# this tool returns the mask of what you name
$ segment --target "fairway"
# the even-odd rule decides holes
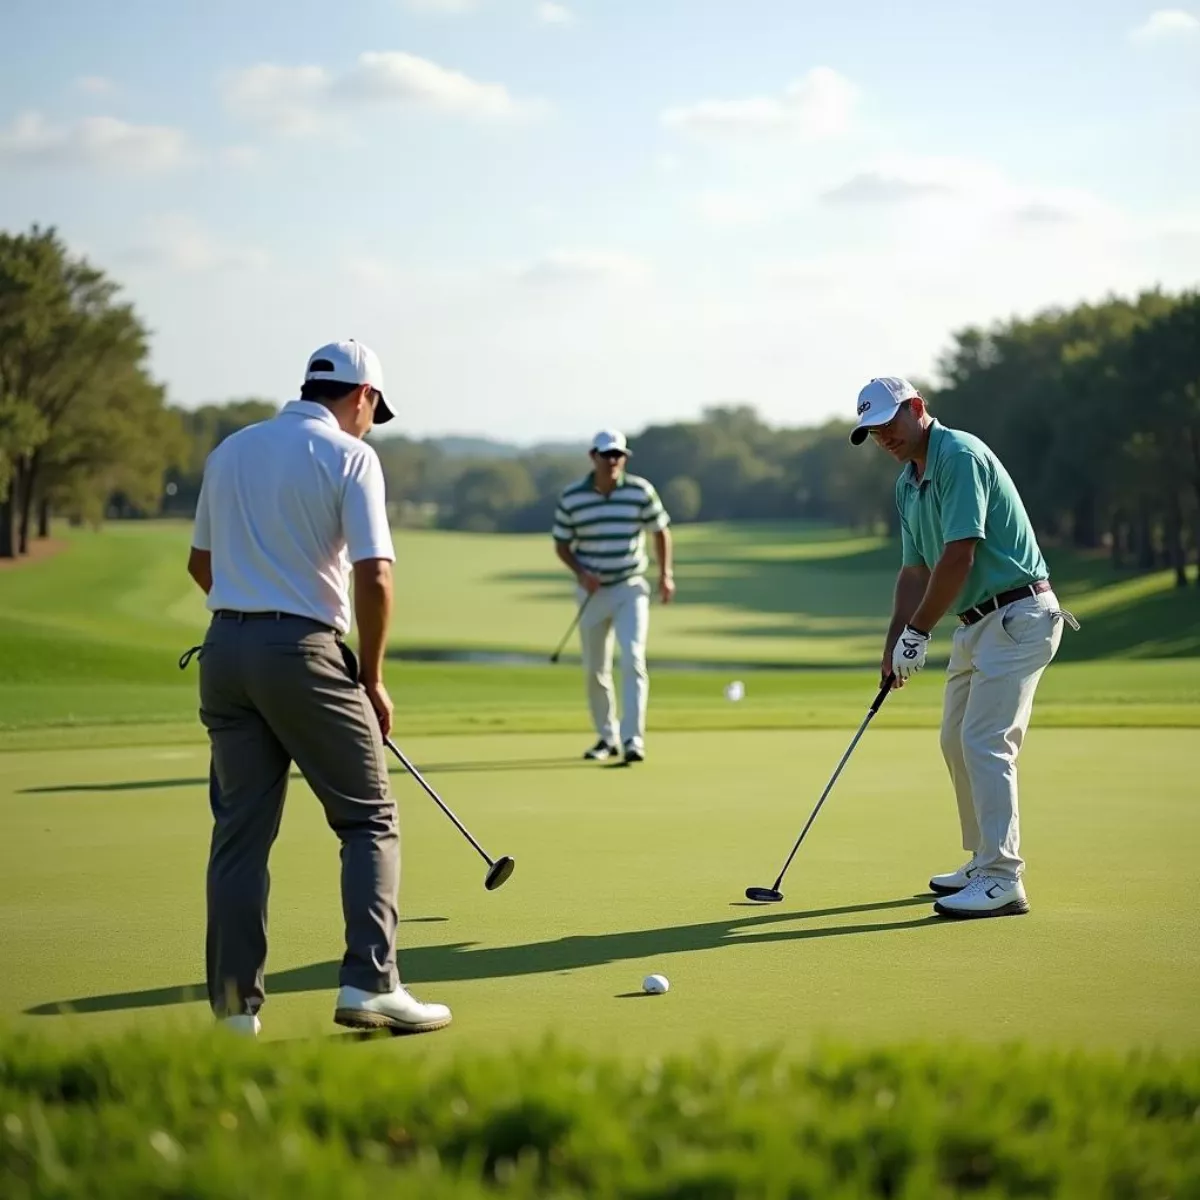
[[[679,530],[680,604],[653,612],[647,763],[630,770],[581,762],[590,738],[578,661],[544,662],[572,611],[544,538],[397,531],[401,557],[390,677],[398,741],[493,856],[515,855],[518,871],[498,893],[483,890],[484,864],[412,780],[393,774],[402,817],[401,974],[421,997],[449,1002],[457,1018],[447,1035],[389,1043],[380,1051],[410,1056],[555,1039],[636,1054],[718,1043],[800,1049],[828,1036],[861,1044],[1030,1041],[1052,1046],[1193,1048],[1200,1039],[1200,952],[1193,908],[1180,897],[1200,831],[1194,752],[1200,697],[1194,650],[1200,636],[1193,595],[1172,592],[1167,575],[1118,578],[1079,558],[1064,563],[1064,599],[1084,624],[1044,679],[1021,764],[1023,827],[1031,916],[954,925],[933,917],[926,879],[961,862],[953,800],[938,749],[941,673],[931,668],[882,706],[785,879],[783,905],[757,908],[744,902],[745,887],[770,884],[875,694],[877,644],[886,618],[896,548],[842,531],[782,524]],[[56,1038],[208,1024],[203,982],[204,876],[209,830],[206,741],[196,713],[196,668],[178,670],[179,653],[202,640],[206,614],[184,572],[186,525],[126,522],[96,534],[66,531],[58,553],[0,575],[0,1017]],[[273,860],[265,1038],[329,1037],[341,939],[337,845],[310,790],[295,776]],[[427,649],[520,651],[530,662],[414,661]],[[637,994],[651,971],[670,978],[667,996]],[[745,699],[730,704],[722,689],[731,677],[745,680]]]
[[[1170,731],[1034,731],[1023,758],[1024,824],[1032,914],[1020,919],[950,924],[932,916],[924,879],[961,861],[953,808],[932,735],[873,728],[865,738],[785,880],[783,905],[757,908],[742,901],[746,885],[770,883],[849,737],[845,732],[661,734],[642,769],[608,768],[578,762],[578,737],[517,735],[415,738],[408,751],[492,855],[513,854],[518,870],[502,891],[485,893],[482,862],[410,779],[395,774],[403,828],[401,971],[418,995],[452,1004],[457,1020],[446,1035],[392,1043],[388,1053],[445,1055],[456,1049],[555,1039],[633,1053],[684,1050],[700,1041],[802,1048],[827,1035],[859,1044],[901,1040],[1037,1043],[1087,1047],[1196,1046],[1200,959],[1193,909],[1178,897],[1200,829],[1191,755]],[[6,933],[0,965],[5,1016],[60,1036],[107,1034],[119,1029],[203,1025],[209,1017],[196,989],[203,979],[203,877],[208,827],[205,752],[195,746],[8,753],[0,789],[0,908]],[[271,947],[264,1038],[328,1035],[341,944],[336,845],[307,786],[295,779],[272,864]],[[650,971],[667,974],[672,990],[663,997],[632,996]]]

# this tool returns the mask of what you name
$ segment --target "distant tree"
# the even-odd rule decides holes
[[[72,257],[55,231],[35,227],[27,234],[0,233],[0,453],[5,481],[0,497],[0,556],[27,551],[35,502],[43,504],[43,526],[52,494],[67,483],[57,440],[71,440],[72,423],[87,423],[81,412],[110,398],[115,381],[129,381],[132,388],[147,384],[148,334],[130,305],[118,301],[118,285],[84,260]],[[54,481],[47,474],[57,455],[60,461]],[[124,451],[119,446],[109,457],[119,458]],[[159,469],[167,462],[164,446]]]
[[[533,502],[538,497],[530,472],[524,463],[516,460],[493,460],[468,468],[453,486],[450,518],[455,528],[479,531],[491,531],[501,528],[507,515]]]
[[[701,512],[702,498],[700,484],[690,476],[680,475],[673,478],[663,487],[661,495],[663,503],[673,521],[684,523],[695,521]]]

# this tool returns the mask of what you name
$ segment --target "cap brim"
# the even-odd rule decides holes
[[[849,438],[852,445],[861,445],[867,438],[871,428],[886,424],[894,418],[901,405],[897,405],[889,411],[865,417],[850,433]]]
[[[373,425],[377,426],[388,423],[394,418],[394,414],[385,401],[383,394],[381,393],[375,409],[373,420]]]

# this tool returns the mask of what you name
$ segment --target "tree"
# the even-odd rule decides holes
[[[695,521],[701,510],[702,497],[700,485],[691,476],[681,475],[670,479],[662,490],[663,503],[673,521],[684,523]]]
[[[147,335],[130,306],[117,302],[117,285],[82,259],[72,259],[55,231],[34,227],[29,234],[0,234],[0,406],[6,414],[3,455],[8,465],[2,515],[8,534],[0,534],[0,553],[12,551],[12,519],[17,519],[16,553],[27,551],[35,498],[46,493],[41,475],[53,454],[48,448],[71,414],[111,389],[112,381],[144,374],[148,352]]]

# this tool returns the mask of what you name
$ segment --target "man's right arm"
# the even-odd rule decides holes
[[[923,565],[904,565],[897,576],[894,591],[893,612],[887,635],[881,666],[881,685],[892,672],[893,653],[897,642],[906,625],[924,598],[931,575],[929,568]],[[895,687],[903,686],[902,681],[897,677]]]
[[[552,532],[557,557],[576,577],[579,583],[589,594],[595,592],[601,585],[600,578],[585,569],[579,561],[572,548],[575,538],[573,527],[569,515],[560,503],[556,510]]]

